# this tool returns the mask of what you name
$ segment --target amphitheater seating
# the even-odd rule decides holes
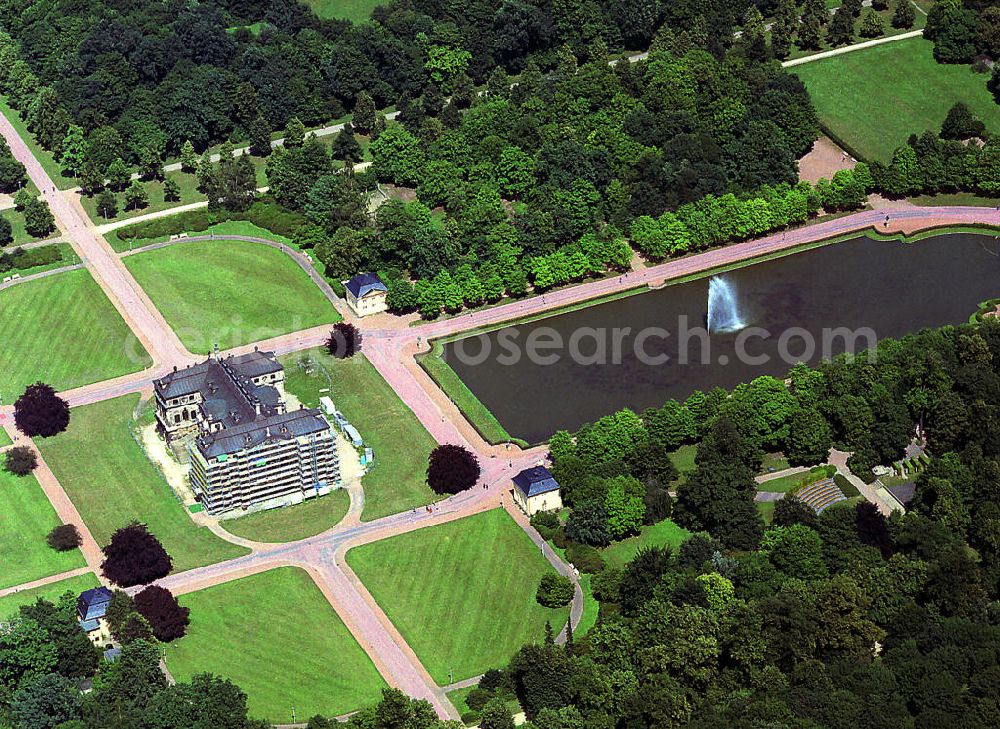
[[[832,478],[825,478],[808,485],[795,493],[796,497],[815,510],[818,514],[831,505],[838,502],[846,500],[846,497]]]

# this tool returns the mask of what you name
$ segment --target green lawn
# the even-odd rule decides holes
[[[766,525],[770,525],[773,519],[776,502],[756,502],[757,509]]]
[[[320,18],[346,19],[356,23],[364,22],[369,19],[374,8],[382,4],[385,0],[303,0]]]
[[[377,703],[385,684],[370,660],[305,570],[287,566],[180,596],[180,602],[191,609],[188,635],[166,646],[166,665],[177,680],[188,680],[197,673],[210,672],[231,679],[247,693],[250,715],[274,722],[291,723],[293,709],[299,722],[315,714],[340,715]]]
[[[558,633],[568,616],[568,607],[555,610],[542,607],[534,599],[540,577],[552,569],[530,539],[503,510],[497,509],[355,548],[347,553],[347,560],[439,685],[445,685],[504,665],[523,643],[542,640],[546,620]]]
[[[285,388],[309,407],[318,407],[320,396],[328,395],[338,408],[359,431],[367,446],[374,450],[374,466],[363,478],[365,504],[362,520],[371,520],[430,503],[440,498],[426,484],[427,457],[437,444],[410,409],[405,405],[368,360],[363,355],[346,360],[335,360],[319,348],[281,358],[286,374]],[[311,357],[316,364],[312,374],[307,374],[297,363],[305,356]]]
[[[764,474],[784,470],[791,467],[786,457],[780,453],[766,453],[762,461],[760,468],[760,472]]]
[[[258,243],[230,240],[216,240],[180,244],[127,257],[125,263],[187,348],[193,352],[205,354],[217,343],[223,350],[283,334],[338,321],[341,317],[319,289],[299,266],[283,252]]]
[[[72,409],[69,429],[56,437],[38,440],[43,456],[68,494],[99,544],[105,545],[114,531],[132,520],[144,521],[173,558],[174,570],[181,571],[247,554],[247,550],[219,539],[206,528],[195,525],[158,470],[146,457],[130,433],[130,420],[139,396],[130,395]]]
[[[11,444],[12,442],[10,438],[5,429],[0,428],[0,448]]]
[[[886,44],[818,61],[789,69],[806,84],[824,126],[835,136],[851,147],[864,158],[888,160],[895,148],[905,143],[909,135],[927,130],[938,131],[950,107],[957,101],[964,101],[994,134],[1000,132],[1000,112],[986,86],[987,76],[972,72],[967,64],[939,64],[933,59],[931,42],[919,37]]]
[[[796,488],[805,483],[817,480],[820,476],[816,476],[805,473],[798,473],[763,482],[757,485],[759,491],[773,492],[778,493],[786,493]]]
[[[691,533],[668,519],[656,524],[644,527],[639,535],[615,543],[600,551],[609,566],[616,567],[621,567],[631,561],[640,550],[646,547],[661,546],[668,545],[676,549]]]
[[[13,286],[0,292],[0,341],[9,355],[0,369],[0,391],[9,403],[28,384],[41,380],[61,391],[141,370],[152,364],[150,358],[87,270],[76,270]],[[58,332],[58,347],[53,337]]]
[[[300,540],[325,531],[342,520],[347,513],[350,503],[350,497],[346,490],[340,489],[320,498],[314,498],[297,505],[268,510],[221,522],[224,529],[234,535],[255,541],[266,542],[287,542]]]
[[[55,603],[67,590],[77,596],[80,592],[100,585],[97,578],[92,572],[78,576],[65,579],[48,585],[18,592],[0,598],[0,619],[4,619],[14,614],[20,606],[34,603],[36,599],[41,598]]]
[[[87,564],[78,548],[67,552],[55,551],[47,545],[45,538],[50,530],[61,523],[36,478],[32,475],[17,477],[0,468],[0,560],[4,566],[0,573],[0,589],[10,587],[82,567]]]
[[[596,624],[599,614],[600,604],[593,594],[591,585],[592,575],[583,573],[580,576],[580,582],[584,597],[584,611],[579,623],[574,632],[574,636],[580,636],[585,635]]]
[[[670,453],[669,456],[678,472],[678,477],[671,485],[671,489],[675,488],[686,480],[688,474],[694,471],[696,467],[695,460],[697,452],[697,446],[693,444],[680,446],[677,450]]]

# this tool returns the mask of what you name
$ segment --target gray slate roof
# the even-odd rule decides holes
[[[217,432],[205,434],[197,438],[197,447],[205,458],[215,458],[221,455],[230,455],[255,448],[266,442],[281,440],[288,440],[302,436],[329,430],[330,425],[318,409],[303,409],[298,411],[276,414],[230,427]]]
[[[537,466],[522,471],[513,477],[513,482],[526,497],[530,497],[558,490],[559,485],[548,469],[543,466]]]
[[[111,591],[107,587],[102,586],[90,589],[84,591],[78,596],[77,603],[77,613],[81,621],[95,620],[104,616],[112,597]]]
[[[366,273],[356,275],[346,282],[345,287],[358,299],[373,291],[387,291],[387,287],[375,273]]]
[[[172,372],[154,383],[156,390],[164,400],[200,393],[202,397],[201,407],[208,419],[220,422],[227,428],[251,421],[258,417],[257,407],[258,401],[264,417],[275,415],[280,408],[280,395],[273,386],[255,386],[250,379],[281,370],[282,366],[275,360],[273,352],[255,352],[237,357],[232,356],[219,360],[212,358],[184,369]]]

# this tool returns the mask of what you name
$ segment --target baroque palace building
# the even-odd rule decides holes
[[[307,498],[322,495],[339,486],[340,474],[336,437],[323,413],[315,409],[286,410],[283,369],[271,352],[255,351],[246,355],[224,357],[212,356],[205,361],[171,373],[154,383],[157,426],[170,445],[182,444],[190,457],[190,481],[196,497],[210,514],[227,516],[299,503]]]

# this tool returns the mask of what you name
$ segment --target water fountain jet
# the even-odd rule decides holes
[[[709,279],[708,294],[708,309],[707,326],[709,333],[719,333],[739,331],[747,326],[740,313],[735,291],[730,281],[720,276],[714,276]]]

